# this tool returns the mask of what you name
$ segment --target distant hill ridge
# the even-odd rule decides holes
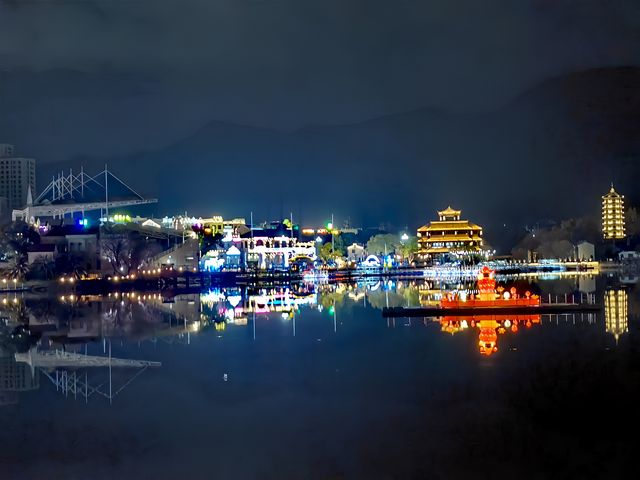
[[[114,170],[132,179],[136,188],[161,198],[161,208],[196,209],[245,214],[253,208],[266,217],[290,212],[340,211],[350,215],[353,223],[375,224],[385,218],[399,225],[415,225],[431,218],[435,209],[452,203],[480,224],[495,225],[540,217],[560,218],[588,213],[597,207],[599,196],[613,180],[634,203],[640,203],[635,186],[640,178],[640,67],[624,67],[589,70],[550,79],[525,92],[497,111],[470,115],[458,115],[427,108],[348,125],[311,126],[290,133],[213,121],[190,136],[161,149],[106,159]],[[85,158],[84,164],[103,165],[106,158]],[[70,163],[45,167],[51,171]]]

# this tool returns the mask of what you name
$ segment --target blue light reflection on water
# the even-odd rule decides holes
[[[26,309],[36,312],[41,335],[31,353],[58,350],[103,358],[130,359],[160,362],[160,367],[111,369],[111,398],[107,398],[108,368],[32,368],[39,380],[22,391],[8,391],[0,415],[2,419],[0,463],[11,478],[41,478],[45,472],[55,472],[62,478],[84,478],[89,470],[93,478],[170,478],[180,475],[223,478],[324,478],[335,476],[374,478],[438,468],[416,453],[415,439],[419,437],[426,453],[442,444],[461,448],[460,423],[470,409],[487,408],[494,416],[500,394],[524,373],[545,363],[550,356],[624,350],[629,322],[633,322],[638,295],[634,286],[623,288],[630,312],[624,322],[604,318],[552,317],[498,335],[498,350],[489,356],[481,355],[478,348],[479,327],[461,329],[433,319],[382,319],[380,307],[426,303],[436,290],[435,285],[373,282],[362,285],[326,285],[310,288],[215,291],[178,297],[169,302],[155,294],[76,299],[25,300]],[[540,295],[580,294],[578,279],[536,283]],[[598,278],[596,296],[603,301],[607,286],[622,292],[622,287]],[[438,441],[423,436],[430,428],[437,432]],[[20,376],[32,371],[21,364]],[[64,389],[59,379],[66,374]]]

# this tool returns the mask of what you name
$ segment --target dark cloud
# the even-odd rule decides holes
[[[142,190],[160,195],[163,214],[189,207],[235,215],[254,209],[266,218],[286,214],[288,204],[298,217],[321,219],[331,210],[365,225],[387,220],[412,226],[451,201],[481,222],[507,224],[553,215],[563,216],[590,212],[584,196],[597,200],[610,180],[624,179],[627,192],[637,182],[639,69],[593,68],[640,65],[640,2],[634,0],[199,0],[0,0],[0,142],[16,143],[20,151],[37,157],[41,173],[58,167],[77,168],[81,160],[87,167],[98,168],[107,160]],[[488,188],[488,204],[478,204],[479,184],[493,186],[515,172],[530,172],[517,182],[504,181],[514,189]],[[336,192],[317,191],[317,172],[333,175]],[[569,185],[563,180],[579,171],[592,180]],[[547,172],[554,172],[555,186],[541,180]]]
[[[427,105],[453,110],[472,111],[494,108],[546,77],[578,69],[606,65],[635,64],[640,60],[638,1],[545,1],[407,0],[394,1],[364,0],[132,0],[126,1],[28,0],[0,3],[0,58],[5,69],[26,68],[38,71],[65,68],[93,73],[122,72],[150,75],[163,85],[162,94],[200,98],[218,106],[215,117],[243,123],[288,127],[314,123],[341,123]]]

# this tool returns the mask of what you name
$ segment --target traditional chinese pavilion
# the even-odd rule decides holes
[[[418,254],[425,259],[431,258],[437,255],[450,254],[472,254],[480,251],[483,243],[482,236],[482,227],[467,220],[461,220],[461,210],[455,210],[450,206],[446,209],[438,212],[439,220],[431,222],[427,225],[420,227],[417,231],[419,249]]]

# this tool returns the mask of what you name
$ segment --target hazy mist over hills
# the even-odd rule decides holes
[[[473,220],[487,225],[488,236],[498,238],[505,223],[508,229],[541,218],[560,218],[597,213],[599,197],[613,180],[632,202],[640,202],[635,186],[640,178],[640,68],[626,67],[589,70],[547,80],[497,110],[478,114],[455,114],[428,108],[377,118],[354,124],[310,127],[289,132],[218,122],[204,122],[202,118],[154,117],[151,122],[174,122],[183,139],[162,138],[143,122],[149,112],[136,109],[145,92],[124,79],[104,79],[105,85],[87,84],[85,88],[94,89],[98,100],[90,108],[103,109],[109,118],[113,117],[113,132],[73,127],[73,136],[66,126],[47,119],[45,113],[27,129],[18,113],[0,115],[2,137],[16,144],[20,150],[38,157],[40,185],[61,167],[99,169],[105,162],[140,191],[159,197],[158,214],[187,210],[195,214],[221,213],[227,216],[248,216],[251,209],[258,220],[293,215],[305,223],[324,221],[333,211],[340,223],[348,217],[355,225],[376,225],[382,221],[413,228],[431,219],[437,209],[452,204]],[[131,109],[117,113],[99,101],[99,88],[118,88],[131,97]],[[122,129],[136,129],[139,123],[142,134],[138,145],[112,145],[109,136]],[[68,82],[67,74],[56,70],[29,87],[56,89],[56,82]],[[87,105],[42,103],[42,111],[59,106],[74,112],[75,119]],[[103,155],[95,155],[95,145],[106,145]],[[86,152],[66,159],[64,151]],[[144,149],[144,143],[161,147]],[[20,112],[19,103],[9,111]],[[191,124],[197,133],[187,133]],[[157,105],[159,116],[164,106]]]

